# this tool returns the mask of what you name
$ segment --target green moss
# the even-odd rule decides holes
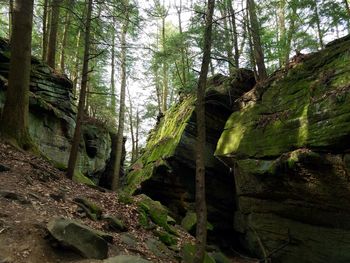
[[[90,179],[82,174],[80,171],[76,170],[74,172],[73,178],[72,178],[74,182],[80,183],[88,185],[92,185],[95,186],[95,183]]]
[[[308,147],[318,148],[341,145],[344,137],[350,133],[350,98],[349,94],[350,88],[350,65],[348,61],[350,57],[350,40],[339,45],[330,47],[316,54],[312,55],[303,62],[291,69],[286,77],[281,77],[273,82],[268,83],[262,98],[255,103],[249,103],[238,112],[233,113],[228,120],[217,145],[215,155],[223,157],[234,157],[239,159],[246,158],[269,158],[278,156],[297,148]]]
[[[181,225],[186,231],[190,233],[195,232],[195,228],[197,224],[197,216],[195,212],[188,211],[186,215],[183,219],[181,223]],[[212,230],[214,229],[213,225],[209,222],[207,222],[207,230],[213,231]]]
[[[195,254],[195,245],[186,243],[183,247],[182,246],[181,253],[183,258],[183,262],[186,263],[193,263]],[[213,258],[205,252],[205,256],[204,261],[203,263],[215,263],[215,262],[214,258]]]
[[[177,244],[177,241],[175,237],[167,232],[163,231],[159,230],[161,231],[156,231],[154,232],[156,236],[158,236],[161,242],[168,246],[173,246]]]

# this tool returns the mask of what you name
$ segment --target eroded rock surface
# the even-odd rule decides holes
[[[55,72],[45,64],[32,57],[32,63],[30,89],[30,101],[29,130],[30,134],[42,152],[55,162],[57,167],[64,168],[67,164],[75,125],[76,111],[76,103],[72,93],[72,82],[65,76]],[[83,138],[81,142],[77,164],[78,170],[84,174],[93,177],[103,171],[110,154],[111,145],[111,141],[109,133],[106,129],[99,127],[93,123],[86,123],[83,128]],[[10,49],[7,41],[0,38],[0,114],[5,102],[5,95],[9,70]],[[100,178],[93,178],[97,181]]]
[[[218,144],[215,154],[228,165],[234,169],[238,209],[235,214],[234,229],[240,233],[242,244],[254,254],[263,257],[263,250],[273,258],[273,262],[293,263],[298,262],[350,262],[350,178],[349,174],[350,124],[350,36],[329,45],[320,52],[302,57],[300,61],[291,67],[286,75],[282,72],[278,72],[268,80],[243,96],[237,103],[242,108],[230,116]]]
[[[126,190],[130,192],[141,191],[154,199],[159,200],[170,209],[178,220],[185,216],[187,211],[194,209],[195,191],[196,120],[195,107],[195,96],[190,95],[171,108],[150,135],[144,152],[140,159],[133,165],[133,169],[127,176],[127,185]],[[232,224],[235,205],[234,200],[234,179],[228,168],[213,156],[216,145],[225,123],[230,114],[234,109],[234,100],[254,86],[255,80],[252,72],[241,68],[235,75],[229,78],[221,75],[217,75],[210,79],[206,93],[206,118],[207,136],[205,152],[208,210],[208,219],[214,227],[214,235],[210,234],[210,237],[217,236],[221,241],[226,239],[230,240],[233,236],[233,229]]]

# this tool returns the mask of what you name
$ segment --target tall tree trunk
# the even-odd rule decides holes
[[[122,154],[123,144],[123,137],[125,117],[125,108],[126,74],[126,66],[127,68],[126,61],[126,53],[127,49],[126,42],[126,37],[129,25],[129,8],[129,4],[128,0],[125,0],[124,4],[126,9],[125,12],[125,19],[123,23],[121,37],[121,79],[120,102],[119,117],[117,137],[116,154],[116,158],[114,164],[114,174],[112,182],[112,190],[114,191],[118,190],[119,186],[121,165]]]
[[[115,92],[116,94],[115,83],[115,43],[116,35],[115,37],[116,31],[114,28],[112,35],[112,41],[111,60],[111,91],[112,95],[111,100],[111,106],[113,117],[116,116],[116,97]],[[116,22],[116,18],[113,17],[113,29],[115,26]],[[115,124],[116,122],[116,117],[115,119]]]
[[[295,32],[295,21],[297,18],[297,9],[296,5],[293,5],[292,7],[292,11],[289,25],[290,24],[287,34],[286,39],[285,56],[284,60],[286,61],[284,63],[286,67],[286,73],[288,70],[288,66],[291,49],[293,36]]]
[[[56,60],[55,55],[56,57],[57,37],[58,27],[59,15],[60,5],[62,0],[52,0],[52,7],[51,16],[50,29],[48,41],[47,58],[47,63],[50,67],[55,68]]]
[[[247,0],[247,7],[249,12],[250,24],[250,32],[252,37],[255,61],[257,66],[258,72],[258,80],[265,80],[267,77],[267,73],[265,64],[264,59],[264,55],[261,43],[260,34],[260,29],[258,20],[256,12],[256,8],[254,0]]]
[[[182,74],[182,81],[180,76],[180,79],[184,89],[187,85],[186,62],[185,61],[186,58],[184,38],[182,26],[182,21],[181,17],[182,9],[182,0],[180,0],[180,2],[179,6],[176,6],[178,17],[179,32],[181,39],[181,48],[180,46],[181,52],[181,62],[182,66],[181,70]]]
[[[163,83],[162,102],[162,112],[164,115],[167,109],[168,88],[168,75],[167,71],[168,71],[167,67],[167,63],[165,57],[163,60]],[[164,55],[167,51],[166,52],[165,36],[165,16],[166,18],[165,14],[162,18],[162,43]]]
[[[140,119],[139,114],[139,110],[137,107],[136,114],[136,124],[135,141],[135,160],[139,159],[138,158],[139,152],[139,129]]]
[[[92,11],[93,7],[93,0],[89,0],[88,5],[85,26],[84,52],[83,63],[82,76],[80,96],[79,100],[77,117],[75,130],[74,133],[72,145],[71,149],[68,163],[67,176],[69,178],[73,178],[76,163],[77,159],[79,146],[81,137],[81,131],[84,115],[84,109],[86,94],[88,80],[89,64],[90,42],[91,18]]]
[[[350,6],[348,0],[343,0],[344,6],[345,4],[345,8],[346,10],[348,15],[347,20],[348,29],[348,33],[350,33]]]
[[[249,53],[249,57],[251,65],[252,69],[253,68],[255,79],[258,80],[258,73],[256,67],[256,63],[254,54],[254,50],[252,38],[250,27],[249,18],[249,13],[247,10],[246,17],[246,22],[245,27],[246,25],[246,30],[248,37]]]
[[[49,0],[44,0],[43,7],[43,21],[42,28],[43,26],[42,37],[42,60],[45,61],[47,56],[48,35],[48,10]]]
[[[240,55],[238,43],[238,37],[236,21],[236,16],[234,11],[233,6],[232,0],[228,0],[228,8],[230,15],[230,19],[232,31],[232,39],[234,51],[234,63],[236,68],[239,68],[239,59]],[[244,44],[244,41],[243,42]]]
[[[14,0],[9,0],[9,37],[11,40],[12,31],[12,27],[13,21],[12,21],[14,5]]]
[[[68,31],[70,27],[71,21],[71,8],[72,8],[74,4],[74,0],[68,0],[68,8],[66,11],[64,23],[64,28],[62,40],[61,51],[60,62],[61,72],[64,73],[65,73],[65,51],[67,43]]]
[[[279,47],[278,45],[279,51],[279,66],[281,67],[283,66],[285,62],[284,57],[285,59],[286,47],[286,35],[285,16],[285,4],[286,4],[285,0],[280,0],[278,4],[277,11],[277,21],[279,37],[277,41],[279,42]]]
[[[325,48],[324,47],[323,35],[321,27],[321,23],[319,13],[317,0],[315,0],[314,3],[315,12],[316,20],[317,31],[319,43],[321,49]]]
[[[33,0],[16,0],[13,9],[13,28],[11,40],[11,52],[9,76],[7,93],[0,126],[1,132],[4,138],[24,149],[32,146],[28,130],[29,93],[30,76],[31,66],[31,52],[32,32],[33,10]]]
[[[205,152],[206,136],[205,113],[205,93],[211,53],[212,31],[212,22],[215,0],[208,0],[207,9],[206,23],[204,35],[204,42],[202,63],[197,90],[197,105],[196,109],[197,123],[196,170],[196,212],[197,216],[196,239],[197,246],[194,261],[194,263],[200,263],[204,262],[204,258],[207,235],[207,210],[206,205],[205,182]]]
[[[228,68],[228,72],[232,75],[234,71],[233,63],[233,56],[232,47],[233,49],[231,42],[232,42],[232,38],[230,33],[231,29],[229,27],[228,19],[227,14],[227,10],[226,12],[227,6],[225,5],[223,6],[221,6],[220,11],[223,18],[224,27],[225,45],[226,52],[227,56],[228,63],[227,64]]]
[[[135,138],[134,133],[133,116],[132,101],[129,89],[127,89],[128,93],[129,103],[129,115],[130,131],[132,143],[132,150],[131,159],[131,163],[134,163],[136,154],[135,151]]]
[[[78,33],[76,40],[76,47],[75,56],[73,78],[73,96],[75,97],[77,93],[77,87],[79,75],[79,50],[81,38],[81,30],[79,30]]]

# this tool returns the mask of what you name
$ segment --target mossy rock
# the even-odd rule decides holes
[[[192,234],[196,233],[195,232],[195,230],[197,223],[197,216],[195,212],[189,211],[188,211],[183,219],[181,223],[181,226],[188,232]],[[207,230],[213,231],[212,230],[214,229],[213,225],[209,222],[207,222]]]
[[[183,262],[186,263],[193,263],[196,248],[195,245],[186,243],[188,244],[184,244],[184,245],[181,250],[181,254],[183,258]],[[214,258],[212,258],[206,251],[205,254],[204,263],[216,263]]]
[[[109,229],[120,232],[124,232],[127,231],[127,227],[126,227],[124,222],[119,218],[117,216],[113,216],[105,215],[107,216],[103,216],[103,220],[107,222],[108,226]]]
[[[95,221],[101,219],[102,213],[102,209],[96,204],[89,200],[85,198],[81,197],[82,198],[74,198],[74,202],[76,202],[78,206],[82,208],[86,213],[90,219],[95,220]]]
[[[177,242],[176,237],[172,235],[165,231],[159,230],[157,230],[153,232],[156,234],[154,235],[158,236],[159,240],[165,244],[165,245],[169,246],[173,246],[177,244]]]
[[[75,170],[72,180],[75,182],[84,184],[89,185],[95,186],[96,184],[90,179],[82,174],[80,171],[76,170]]]
[[[177,235],[177,234],[176,230],[172,226],[168,224],[168,212],[167,208],[160,203],[160,202],[152,200],[152,199],[145,195],[140,195],[141,199],[138,204],[139,208],[144,211],[147,216],[156,224],[161,227],[169,233]],[[146,223],[146,221],[143,214],[141,217],[142,223]]]
[[[119,255],[105,260],[102,262],[107,263],[151,263],[151,261],[149,261],[138,256],[128,255]]]

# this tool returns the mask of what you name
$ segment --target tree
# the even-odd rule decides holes
[[[197,105],[196,109],[197,123],[196,170],[196,211],[197,217],[196,240],[197,247],[194,262],[196,263],[200,263],[204,262],[204,256],[206,244],[207,230],[206,231],[207,223],[207,213],[205,195],[205,152],[206,136],[205,113],[205,93],[209,66],[211,54],[212,28],[213,13],[215,4],[215,0],[208,0],[207,9],[205,31],[204,30],[203,56],[200,74],[197,89]]]
[[[112,190],[116,191],[119,187],[121,164],[123,144],[123,137],[125,117],[125,112],[126,78],[126,58],[127,60],[126,54],[127,48],[126,37],[129,25],[129,0],[124,0],[125,15],[121,35],[121,83],[120,96],[119,115],[116,150],[116,158],[114,164],[114,168],[113,170],[114,174],[112,184]]]
[[[48,34],[47,30],[48,26],[48,8],[49,0],[44,0],[43,7],[43,13],[42,36],[42,60],[45,61],[46,61],[47,52]]]
[[[89,0],[88,5],[85,26],[84,52],[83,63],[82,75],[80,95],[79,100],[77,117],[76,124],[68,163],[67,176],[69,178],[73,178],[78,152],[81,136],[81,131],[84,115],[84,110],[88,80],[90,52],[90,40],[91,22],[91,18],[92,14],[93,4],[92,5],[93,0]]]
[[[26,149],[31,147],[32,145],[28,130],[29,95],[29,91],[31,64],[31,42],[33,11],[33,0],[16,0],[13,9],[13,30],[11,38],[11,52],[9,78],[5,104],[4,107],[1,120],[1,132],[3,137],[22,148]]]
[[[57,37],[58,27],[59,17],[60,5],[62,0],[52,0],[52,7],[50,24],[50,28],[48,40],[47,57],[47,63],[50,67],[55,68],[56,58]]]
[[[261,43],[259,23],[256,12],[256,6],[254,0],[247,0],[247,6],[249,15],[250,27],[250,32],[252,39],[253,50],[255,62],[257,67],[258,76],[258,80],[263,80],[267,78],[267,73],[265,64],[264,59],[264,55]]]

